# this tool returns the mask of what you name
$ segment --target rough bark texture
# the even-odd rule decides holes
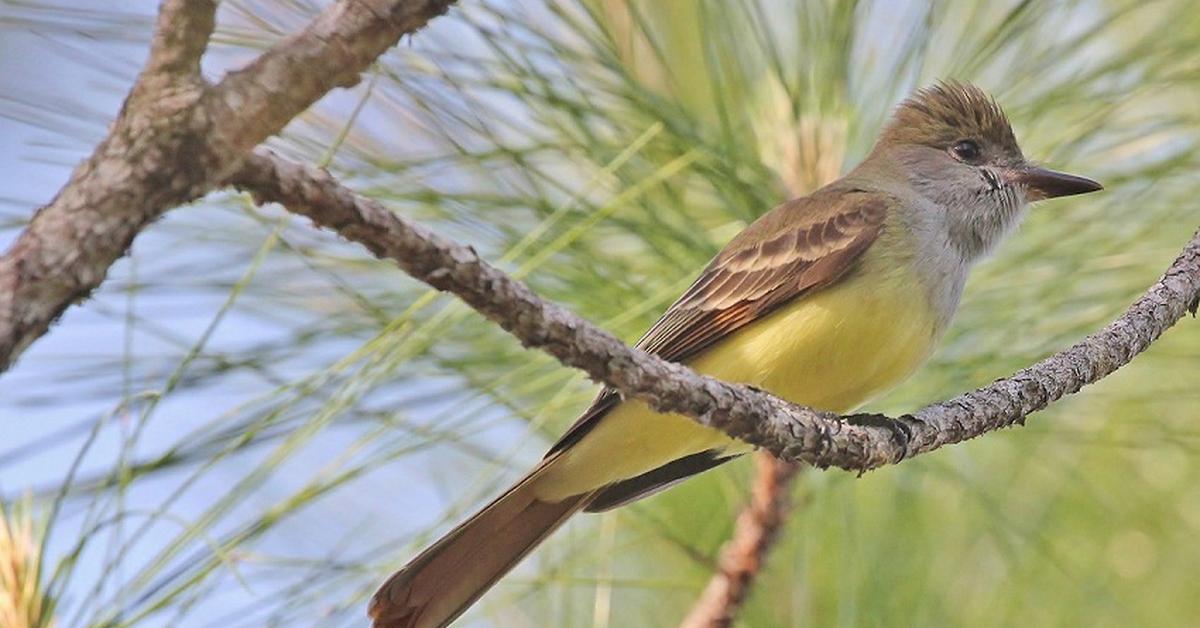
[[[350,87],[358,83],[362,72],[404,35],[414,33],[432,19],[445,13],[456,0],[342,0],[328,7],[303,30],[280,42],[241,70],[231,73],[212,90],[213,105],[226,116],[219,130],[239,156],[252,149],[265,139],[279,132],[292,119],[335,87]],[[221,180],[232,171],[232,167],[214,180]]]
[[[37,212],[27,228],[0,261],[0,371],[6,370],[31,342],[42,335],[67,307],[90,294],[103,280],[111,264],[124,255],[137,233],[167,210],[200,197],[237,169],[248,151],[273,134],[335,86],[354,84],[371,62],[401,38],[447,10],[454,0],[343,0],[330,6],[305,29],[272,47],[244,69],[231,73],[215,86],[206,85],[199,73],[200,61],[214,26],[215,0],[166,0],[161,7],[147,64],[133,86],[108,136],[78,168],[53,200]]]
[[[109,266],[128,248],[134,235],[166,207],[195,196],[197,174],[213,160],[211,152],[187,130],[208,125],[195,106],[205,90],[198,73],[200,56],[212,31],[216,2],[175,0],[163,3],[146,67],[131,90],[110,133],[89,158],[74,171],[68,183],[47,206],[41,208],[0,263],[0,369],[4,369],[72,303],[86,296],[102,281]],[[179,167],[180,159],[196,160],[198,167]]]
[[[486,263],[468,246],[459,245],[391,213],[378,202],[356,196],[323,171],[290,163],[263,151],[249,158],[230,183],[253,194],[258,202],[276,202],[368,248],[376,256],[394,260],[409,274],[440,290],[452,292],[518,338],[526,346],[539,348],[628,396],[642,399],[658,411],[682,413],[769,451],[782,460],[859,471],[876,468],[1023,421],[1026,416],[1116,370],[1146,348],[1200,300],[1200,232],[1196,233],[1162,278],[1117,320],[1076,344],[1003,380],[897,418],[874,415],[839,416],[793,405],[771,395],[743,386],[724,383],[629,347],[560,306],[543,301],[526,286]]]
[[[749,502],[736,519],[732,537],[722,550],[718,567],[698,600],[681,624],[681,628],[725,628],[732,625],[735,617],[744,604],[755,580],[763,568],[770,549],[778,535],[790,510],[790,488],[801,466],[779,460],[766,453],[759,453],[756,458],[756,473]]]

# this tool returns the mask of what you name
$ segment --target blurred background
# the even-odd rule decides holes
[[[958,1],[692,0],[461,0],[455,9],[383,57],[355,88],[332,93],[269,144],[291,158],[325,165],[352,188],[475,248],[547,297],[634,341],[729,237],[774,204],[830,181],[864,156],[891,108],[911,90],[943,77],[972,81],[992,92],[1009,114],[1028,157],[1105,182],[1106,192],[1044,206],[974,275],[951,335],[930,366],[874,409],[901,413],[1008,374],[1108,322],[1157,277],[1200,223],[1200,16],[1191,0]],[[0,380],[0,552],[33,602],[22,614],[29,625],[263,626],[362,626],[366,600],[381,578],[531,465],[596,391],[582,375],[520,345],[472,311],[305,221],[226,191],[170,213],[141,236],[95,297],[73,309]],[[844,472],[803,472],[795,484],[795,508],[739,623],[748,626],[1184,626],[1200,615],[1200,387],[1200,326],[1188,319],[1120,373],[1011,429],[858,477]],[[678,623],[705,584],[748,492],[752,466],[747,458],[616,513],[579,517],[483,599],[462,622],[472,626],[670,626]],[[7,246],[105,132],[146,53],[156,5],[153,1],[0,0],[0,244]],[[306,0],[223,0],[204,72],[212,80],[306,23],[325,3]]]

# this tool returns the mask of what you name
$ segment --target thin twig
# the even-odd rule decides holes
[[[253,194],[257,202],[275,202],[367,247],[375,256],[394,260],[410,275],[438,289],[451,292],[517,337],[526,346],[539,348],[628,396],[643,400],[657,411],[681,413],[769,451],[784,461],[807,463],[820,468],[834,466],[859,472],[889,464],[1021,422],[1032,413],[1129,363],[1200,300],[1200,231],[1196,234],[1161,279],[1117,320],[1082,341],[1011,376],[905,416],[857,415],[844,417],[797,406],[766,393],[739,385],[724,383],[630,347],[560,306],[544,301],[524,285],[483,261],[472,248],[453,242],[393,214],[379,203],[356,195],[324,171],[288,162],[262,150],[251,156],[230,183]]]
[[[718,568],[688,615],[681,624],[681,628],[724,628],[732,625],[734,619],[746,601],[753,583],[760,573],[790,510],[790,489],[801,466],[783,461],[761,451],[756,458],[756,471],[749,502],[737,517],[731,539],[722,550]]]

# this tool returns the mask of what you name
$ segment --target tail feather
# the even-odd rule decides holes
[[[577,495],[558,502],[537,500],[534,489],[537,477],[548,468],[549,459],[498,498],[436,542],[388,579],[373,597],[368,611],[376,628],[430,628],[447,626],[544,539],[572,515],[586,507],[594,494]]]
[[[693,476],[738,457],[741,453],[725,453],[720,450],[707,450],[682,457],[635,477],[613,483],[599,490],[585,508],[585,512],[593,513],[607,511],[645,498],[667,489]]]

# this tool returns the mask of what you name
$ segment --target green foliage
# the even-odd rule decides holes
[[[1196,226],[1200,25],[1188,0],[1036,2],[466,0],[381,62],[353,93],[334,95],[292,127],[276,147],[300,159],[321,162],[359,191],[474,247],[547,297],[634,341],[729,237],[775,203],[828,181],[863,157],[892,105],[913,89],[942,76],[978,82],[1006,107],[1028,156],[1103,181],[1105,193],[1046,205],[974,276],[951,336],[930,366],[876,408],[901,412],[1007,374],[1109,321],[1164,268]],[[153,336],[162,353],[146,354],[131,340],[106,358],[34,362],[111,411],[80,425],[75,464],[39,495],[58,504],[51,586],[69,623],[359,624],[365,598],[384,575],[525,468],[588,401],[595,387],[540,353],[526,351],[472,311],[296,220],[227,196],[181,213],[148,235],[197,254],[150,255],[141,247],[91,308],[132,339]],[[1044,625],[1183,625],[1200,612],[1194,589],[1200,512],[1195,383],[1200,329],[1188,320],[1123,372],[1010,430],[857,478],[841,472],[807,472],[797,482],[797,508],[743,617],[749,626]],[[706,580],[746,493],[747,468],[736,463],[625,510],[575,521],[481,603],[471,617],[501,625],[671,625],[680,620]],[[226,67],[294,28],[316,9],[307,2],[226,0],[208,68]],[[45,31],[80,49],[116,38],[121,15],[71,16],[35,5],[0,26]],[[163,298],[217,294],[199,325],[160,309]],[[52,129],[71,111],[38,111],[13,101],[4,113]]]

